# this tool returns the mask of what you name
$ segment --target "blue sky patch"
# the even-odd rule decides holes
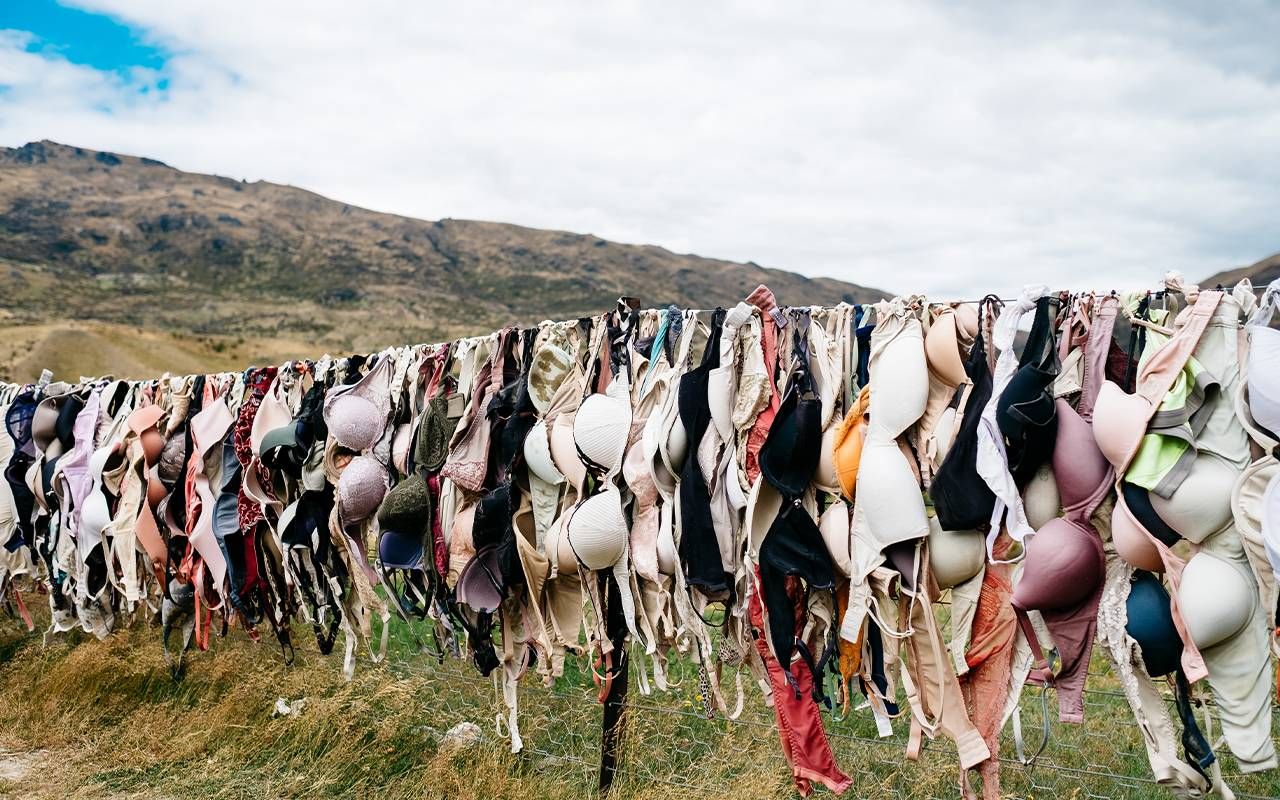
[[[110,15],[89,12],[66,6],[52,0],[18,0],[0,3],[0,28],[28,32],[32,37],[26,48],[30,52],[103,71],[116,73],[125,78],[136,68],[162,71],[171,55],[165,48],[148,39],[146,32]],[[169,86],[167,81],[150,83],[154,90],[162,92]]]

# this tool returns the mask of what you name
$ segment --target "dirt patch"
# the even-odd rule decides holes
[[[0,749],[0,797],[30,797],[39,796],[40,776],[54,767],[54,759],[49,750],[13,751]]]

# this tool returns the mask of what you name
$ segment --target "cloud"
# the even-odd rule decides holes
[[[141,97],[119,78],[25,52],[17,40],[0,37],[0,111],[0,141],[12,145],[39,138],[153,156],[185,169],[293,183],[348,202],[414,216],[493,219],[595,234],[938,296],[1008,290],[1033,277],[1064,288],[1123,288],[1153,284],[1167,268],[1197,278],[1280,250],[1280,51],[1280,10],[1259,1],[1212,13],[1192,4],[1121,3],[1104,12],[1051,2],[1029,11],[993,4],[912,3],[870,7],[809,3],[434,4],[315,2],[176,4],[162,0],[81,0],[74,5],[128,22],[166,52],[167,92]]]

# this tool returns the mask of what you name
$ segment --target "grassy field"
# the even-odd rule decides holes
[[[107,369],[114,370],[115,377],[136,379],[157,377],[166,371],[178,375],[221,370],[239,370],[250,364],[276,364],[291,358],[321,355],[315,343],[299,339],[277,338],[255,338],[251,345],[243,337],[219,335],[203,336],[99,322],[59,322],[21,325],[3,325],[4,337],[0,344],[0,379],[21,382],[37,380],[41,369],[50,369],[58,380],[75,381],[82,375],[97,376]]]
[[[79,634],[56,637],[48,645],[4,619],[0,634],[0,795],[27,798],[82,797],[338,797],[343,796],[565,799],[595,796],[600,714],[589,677],[578,664],[556,687],[522,686],[521,719],[526,751],[510,755],[493,719],[499,706],[494,686],[466,664],[423,656],[399,623],[387,663],[375,665],[362,660],[352,683],[341,680],[339,658],[318,656],[300,628],[298,662],[286,668],[274,643],[253,644],[237,631],[192,658],[182,683],[169,679],[155,630],[140,622],[102,642]],[[704,720],[690,673],[671,694],[646,697],[633,690],[623,768],[612,796],[632,798],[701,797],[763,798],[793,796],[768,709],[752,693],[741,721]],[[1005,795],[1021,797],[1168,797],[1168,793],[1143,781],[1147,768],[1124,701],[1110,694],[1104,676],[1094,680],[1085,727],[1054,726],[1053,739],[1037,767],[1029,773],[1016,763],[1005,765]],[[943,739],[930,743],[916,765],[902,761],[902,730],[891,740],[878,740],[866,711],[827,724],[841,766],[855,778],[854,797],[958,797],[953,747]],[[462,720],[476,722],[486,733],[481,745],[451,756],[438,749],[442,733]],[[1275,777],[1233,780],[1235,790],[1263,797],[1278,795]],[[297,718],[271,716],[276,697],[308,699]],[[1038,699],[1027,693],[1024,723],[1033,742],[1039,734]]]

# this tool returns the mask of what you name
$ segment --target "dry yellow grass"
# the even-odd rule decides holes
[[[162,373],[183,374],[242,369],[250,364],[276,364],[292,358],[320,356],[316,342],[283,338],[257,338],[250,344],[240,337],[189,335],[167,331],[150,330],[102,322],[66,322],[4,326],[0,320],[0,379],[23,382],[36,380],[42,369],[50,369],[58,380],[76,381],[81,376],[95,377],[109,373],[117,377],[137,379],[159,377]]]
[[[210,652],[192,655],[184,681],[174,683],[164,665],[156,629],[139,621],[101,642],[77,633],[55,637],[49,645],[0,618],[0,797],[43,798],[224,798],[373,796],[576,800],[595,795],[601,717],[587,669],[576,663],[554,689],[544,689],[531,677],[521,689],[521,726],[527,750],[512,756],[493,721],[500,706],[493,686],[466,663],[419,654],[405,626],[396,622],[388,663],[375,665],[362,658],[353,682],[342,681],[339,655],[319,657],[303,629],[297,629],[298,661],[287,668],[273,642],[253,644],[239,630],[213,642]],[[633,680],[623,767],[611,797],[648,799],[719,796],[748,800],[794,796],[769,712],[752,690],[741,721],[703,719],[694,674],[679,666],[672,676],[682,683],[668,694],[642,698]],[[1085,726],[1055,725],[1049,748],[1031,773],[1010,762],[1003,771],[1005,796],[1062,800],[1090,796],[1164,799],[1168,793],[1145,782],[1147,766],[1126,704],[1111,695],[1105,677],[1093,682]],[[944,739],[929,743],[918,763],[903,760],[902,726],[894,739],[878,740],[867,712],[856,712],[845,720],[825,720],[839,764],[855,779],[853,797],[941,798],[958,796],[954,747]],[[483,743],[458,755],[441,754],[440,735],[462,720],[482,726]],[[1233,788],[1250,797],[1280,797],[1280,784],[1273,775],[1232,776]],[[1024,724],[1032,747],[1039,738],[1039,704],[1030,692],[1024,703]],[[299,717],[272,718],[275,698],[308,699]],[[1224,766],[1230,775],[1236,769],[1223,748]],[[1004,756],[1013,755],[1006,736]]]

